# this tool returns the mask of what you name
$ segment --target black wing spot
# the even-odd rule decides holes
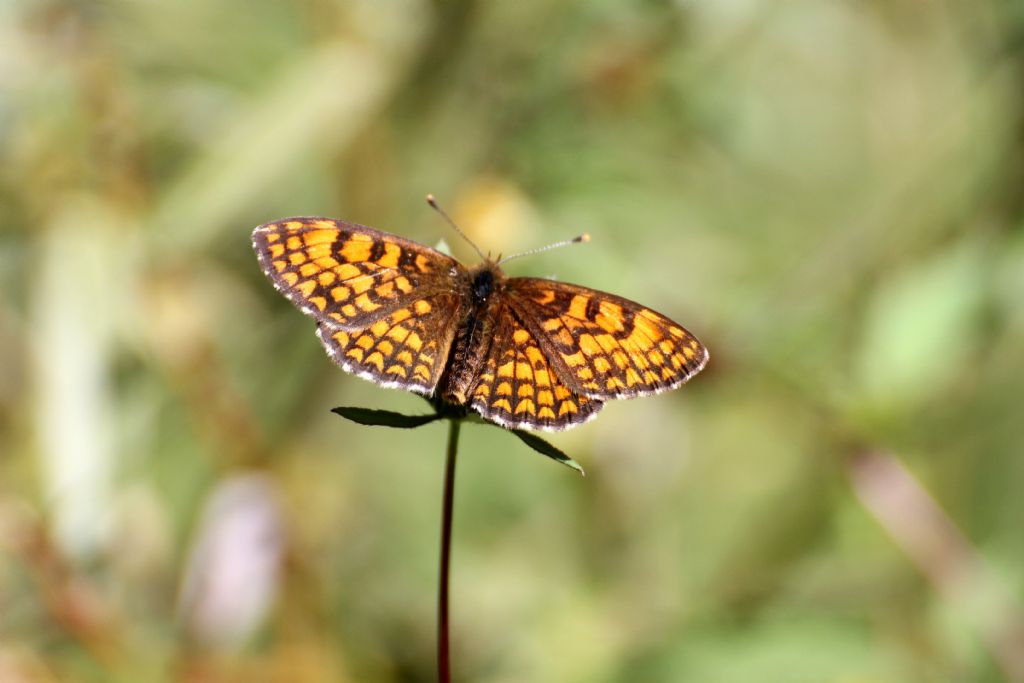
[[[377,239],[372,244],[369,254],[369,260],[376,262],[385,255],[385,244],[383,240]]]

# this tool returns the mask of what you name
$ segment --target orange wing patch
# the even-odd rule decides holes
[[[278,289],[306,314],[325,324],[350,330],[358,329],[387,316],[392,312],[443,290],[451,270],[463,267],[449,257],[425,246],[369,228],[330,219],[294,218],[270,223],[256,228],[253,234],[253,244],[264,271]]]
[[[417,300],[413,305],[400,308],[363,329],[349,330],[323,323],[318,326],[317,334],[331,358],[345,370],[385,387],[411,390],[428,396],[432,394],[443,371],[456,329],[449,322],[458,315],[459,299],[453,295],[440,295],[430,300]]]
[[[470,405],[485,418],[509,428],[559,430],[585,422],[594,417],[603,405],[600,401],[574,393],[561,381],[531,332],[517,319],[513,311],[507,306],[499,312],[491,347],[477,382],[470,392]]]
[[[599,400],[640,396],[678,387],[702,369],[708,358],[707,351],[692,334],[666,317],[634,302],[616,296],[569,284],[530,278],[515,278],[509,281],[513,305],[525,321],[532,324],[538,340],[553,361],[554,366],[568,386],[580,393]]]

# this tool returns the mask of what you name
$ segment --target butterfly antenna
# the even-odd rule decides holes
[[[574,244],[589,242],[591,238],[589,234],[585,233],[571,239],[562,241],[538,248],[510,255],[500,259],[498,262],[499,265],[513,259],[531,255]]]
[[[448,223],[465,241],[471,245],[481,258],[486,261],[488,259],[472,240],[464,233],[447,213],[441,208],[432,194],[428,194],[426,198],[428,204],[440,214]]]

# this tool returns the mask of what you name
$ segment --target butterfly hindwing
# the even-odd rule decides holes
[[[349,330],[325,323],[318,324],[317,334],[331,358],[344,369],[383,386],[400,388],[431,396],[444,369],[456,328],[451,321],[459,319],[460,299],[451,293],[415,301],[410,305],[399,308],[363,329]]]
[[[659,392],[680,386],[702,369],[708,357],[705,347],[686,329],[659,313],[621,297],[570,284],[535,278],[511,278],[507,285],[511,304],[528,324],[565,383],[575,391],[597,400],[635,397]]]
[[[491,345],[477,382],[470,392],[470,403],[484,418],[513,429],[530,429],[561,430],[587,421],[596,415],[603,405],[600,401],[573,393],[560,379],[534,336],[518,317],[509,305],[497,307]]]
[[[253,245],[264,271],[278,289],[306,314],[327,325],[348,330],[362,329],[393,312],[445,289],[453,273],[464,269],[457,261],[435,250],[397,236],[367,227],[326,218],[301,217],[280,220],[260,226],[253,231]]]

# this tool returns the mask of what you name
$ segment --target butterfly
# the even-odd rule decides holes
[[[483,418],[510,429],[564,430],[594,418],[607,400],[640,397],[679,387],[704,368],[709,352],[689,331],[660,313],[622,297],[550,279],[506,276],[499,265],[514,257],[493,260],[479,252],[484,262],[470,268],[438,250],[376,229],[329,218],[295,216],[258,226],[251,237],[260,265],[275,287],[318,324],[316,333],[331,359],[345,370],[385,387],[405,389],[478,412]],[[465,237],[429,196],[428,201]],[[583,236],[547,248],[589,239]]]

